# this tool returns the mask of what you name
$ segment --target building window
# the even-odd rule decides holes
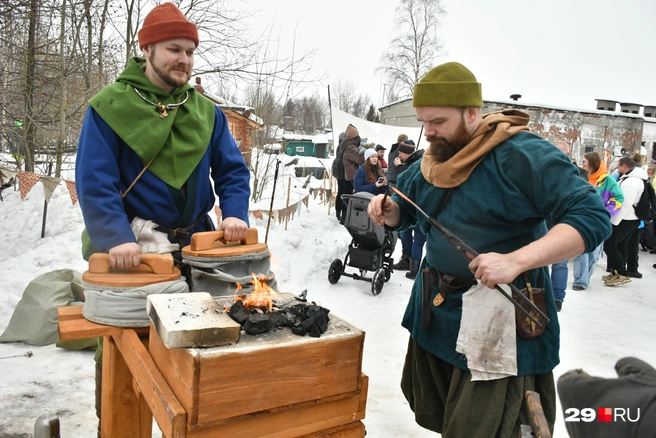
[[[584,150],[586,151],[583,153],[587,153],[594,152],[594,146],[585,146]]]
[[[645,113],[645,117],[652,117],[652,113]]]

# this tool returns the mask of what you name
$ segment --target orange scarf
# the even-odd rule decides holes
[[[423,157],[421,165],[421,170],[425,179],[438,188],[451,188],[459,186],[466,181],[475,168],[492,149],[510,137],[522,131],[528,131],[528,123],[531,117],[527,114],[516,110],[507,110],[483,115],[482,121],[474,133],[469,143],[452,157],[444,162],[440,162],[427,150]]]
[[[607,168],[606,163],[602,161],[599,167],[596,172],[593,173],[588,175],[588,182],[594,186],[596,186],[597,181],[601,175],[609,173],[608,172]]]

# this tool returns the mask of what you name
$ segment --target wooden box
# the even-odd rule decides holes
[[[297,437],[350,424],[351,430],[360,430],[361,426],[356,424],[364,417],[368,379],[361,373],[364,333],[331,313],[328,330],[320,338],[302,337],[293,334],[287,328],[257,336],[243,335],[237,344],[210,348],[166,348],[151,323],[149,347],[153,360],[187,413],[187,428],[194,437],[248,436],[253,437]],[[203,434],[201,430],[210,428],[209,434]]]

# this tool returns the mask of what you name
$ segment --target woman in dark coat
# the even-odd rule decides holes
[[[376,151],[372,149],[366,149],[364,156],[365,160],[362,166],[356,171],[354,179],[354,188],[355,192],[368,192],[376,195],[385,193],[387,189],[387,180],[386,180],[381,166]]]

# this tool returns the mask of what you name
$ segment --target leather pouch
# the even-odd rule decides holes
[[[525,300],[519,299],[516,293],[513,293],[513,298],[538,321],[541,323],[541,327],[535,323],[522,312],[515,307],[516,329],[519,336],[525,339],[532,339],[542,334],[546,330],[547,322],[543,317],[531,310]],[[530,299],[546,316],[545,289],[532,287],[527,282],[527,288],[522,289],[520,292]]]

